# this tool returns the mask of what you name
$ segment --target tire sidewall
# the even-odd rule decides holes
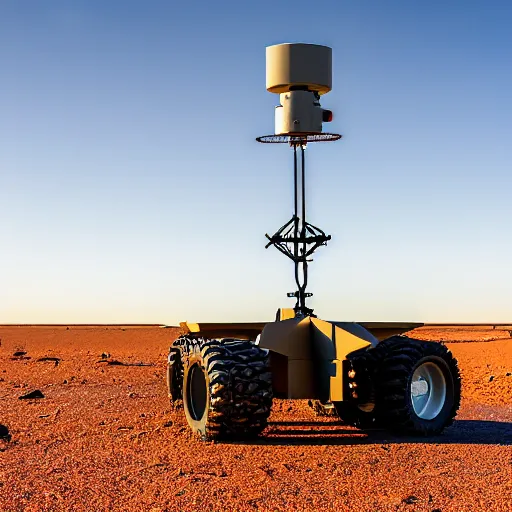
[[[182,370],[181,352],[176,348],[171,347],[168,358],[166,374],[166,378],[168,393],[171,402],[182,399],[182,386],[183,380],[180,374]]]
[[[188,356],[184,366],[183,395],[183,407],[187,421],[193,432],[200,434],[202,437],[206,437],[207,433],[206,425],[208,420],[208,416],[210,409],[210,379],[207,371],[204,365],[204,361],[200,353],[196,349]],[[196,420],[192,414],[189,402],[189,386],[191,375],[191,369],[197,364],[203,372],[206,384],[206,406],[203,415],[200,419]]]

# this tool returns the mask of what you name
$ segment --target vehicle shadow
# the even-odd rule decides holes
[[[303,421],[269,422],[269,427],[261,437],[251,442],[251,444],[262,445],[350,445],[373,444],[411,444],[415,443],[428,444],[478,444],[512,446],[512,423],[507,422],[480,420],[456,420],[453,425],[448,428],[440,435],[430,437],[397,435],[381,430],[375,430],[361,431],[346,425],[341,422]]]

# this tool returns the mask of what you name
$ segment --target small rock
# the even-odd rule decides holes
[[[512,376],[512,372],[507,372],[506,374],[507,378],[508,376]]]
[[[36,363],[37,362],[54,362],[55,366],[59,366],[58,365],[60,362],[60,358],[54,357],[44,357],[37,359]]]
[[[26,355],[28,353],[25,351],[18,351],[14,352],[13,356],[16,357],[21,357]]]
[[[167,428],[167,427],[171,427],[173,424],[173,422],[172,421],[168,421],[166,422],[165,422],[163,426]]]
[[[10,442],[11,438],[11,434],[9,432],[8,427],[7,427],[4,425],[0,424],[0,439],[5,441]]]
[[[19,397],[20,400],[25,399],[38,399],[45,398],[44,394],[39,390],[35,390]]]
[[[66,378],[63,382],[63,384],[68,384],[68,380]]]
[[[104,351],[101,355],[101,359],[108,359],[110,356],[110,354],[105,352]]]
[[[430,512],[441,512],[443,511],[439,508],[435,508],[437,509],[434,509]]]
[[[492,375],[489,377],[489,382],[492,382],[493,381],[495,377]]]
[[[128,395],[129,398],[135,398],[137,397],[136,393],[132,392],[131,391]]]
[[[403,503],[408,504],[413,504],[419,501],[417,497],[412,495],[403,500]]]

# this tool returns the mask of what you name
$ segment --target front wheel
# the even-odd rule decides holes
[[[391,430],[407,433],[425,435],[435,435],[440,433],[443,429],[452,424],[459,408],[461,396],[461,382],[457,361],[446,347],[438,343],[409,340],[415,343],[391,343],[383,358],[378,376],[381,411],[384,423]]]
[[[415,435],[436,435],[453,422],[460,405],[461,393],[461,382],[457,361],[446,347],[440,343],[420,341],[401,336],[394,336],[382,342],[376,347],[356,356],[351,362],[354,378],[350,384],[352,392],[347,401],[335,403],[339,416],[347,423],[363,429],[374,428],[383,428],[396,432]]]
[[[191,340],[184,336],[180,346],[183,371],[183,381],[182,388],[184,412],[189,426],[204,439],[237,439],[258,436],[266,427],[272,404],[272,382],[269,364],[268,351],[259,348],[249,341],[235,340],[209,340],[205,339]]]

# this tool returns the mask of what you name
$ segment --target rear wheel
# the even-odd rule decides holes
[[[167,380],[168,394],[171,404],[176,406],[181,404],[182,398],[183,372],[183,366],[181,360],[181,353],[178,342],[182,338],[178,338],[170,348],[167,363]]]
[[[185,336],[180,346],[183,371],[182,395],[185,415],[191,428],[204,439],[219,439],[242,438],[257,436],[265,429],[272,404],[272,383],[268,357],[268,351],[259,348],[249,341],[233,340],[215,340],[191,339]]]
[[[397,432],[418,435],[436,435],[453,422],[460,405],[461,389],[460,375],[456,359],[446,347],[438,343],[415,340],[402,336],[396,336],[384,341],[375,348],[354,358],[354,379],[352,393],[348,401],[335,404],[338,412],[343,420],[360,428],[382,427]]]
[[[347,400],[335,403],[336,412],[343,422],[361,429],[368,429],[382,427],[381,415],[377,406],[376,385],[376,376],[379,360],[381,356],[382,348],[378,345],[377,348],[362,352],[354,356],[348,361],[347,374],[348,385],[344,392],[347,397]]]

